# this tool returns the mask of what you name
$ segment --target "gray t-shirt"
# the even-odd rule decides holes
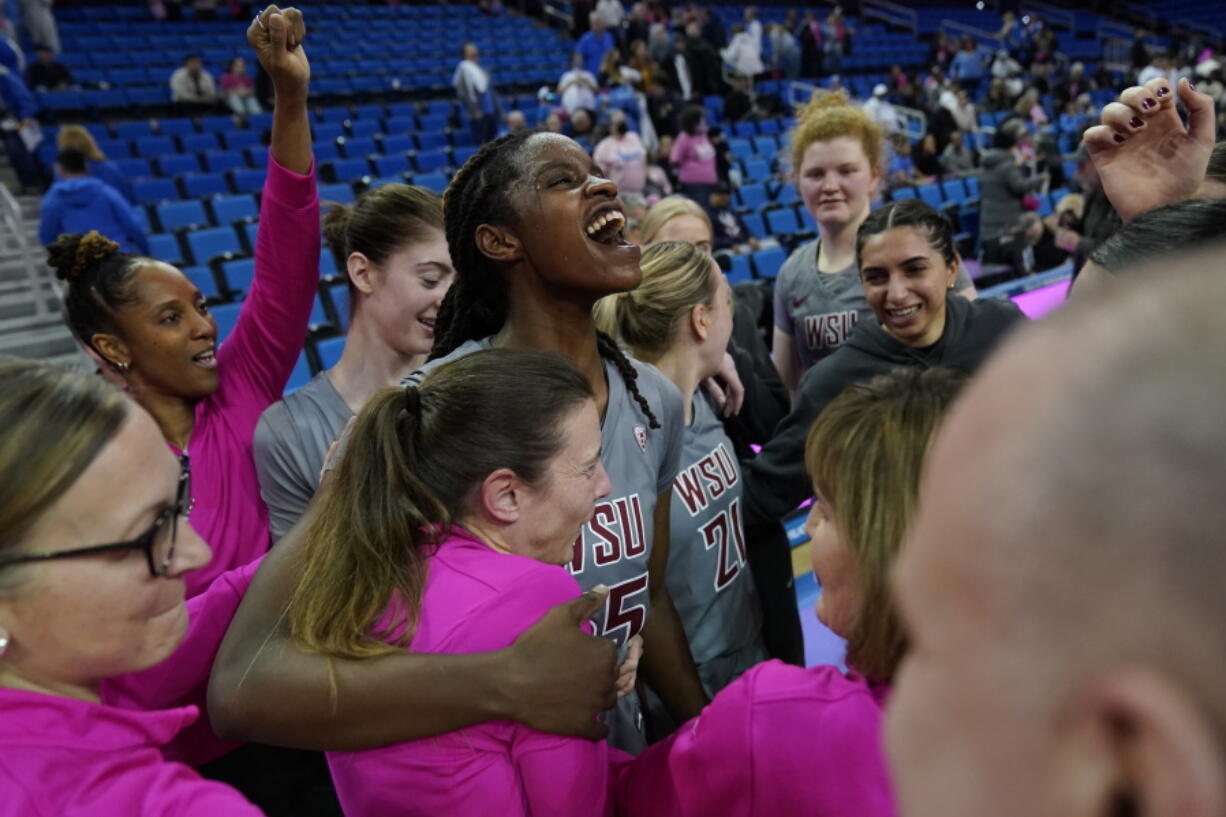
[[[777,328],[793,336],[802,372],[830,354],[850,338],[852,331],[859,320],[873,318],[873,313],[866,300],[857,265],[853,264],[836,272],[819,272],[820,239],[798,247],[783,265],[777,278],[774,297],[774,321]],[[972,286],[972,280],[964,268],[960,267],[954,289],[961,290]]]
[[[743,526],[741,470],[721,421],[701,390],[693,398],[693,418],[685,433],[681,470],[674,480],[670,519],[670,549],[666,575],[670,594],[684,627],[695,662],[707,683],[703,667],[719,657],[736,653],[761,640],[762,615],[747,561]],[[735,678],[731,677],[710,678],[712,695]]]
[[[253,439],[254,459],[260,484],[262,498],[269,510],[269,528],[274,542],[286,533],[304,513],[317,487],[319,473],[328,450],[354,414],[336,390],[325,373],[321,372],[304,386],[266,409],[258,422]]]
[[[592,519],[584,526],[569,569],[584,591],[602,583],[609,587],[608,602],[591,620],[597,634],[618,644],[620,662],[627,640],[640,633],[649,613],[648,563],[652,544],[654,513],[659,495],[670,487],[679,470],[684,435],[684,412],[681,394],[675,385],[654,367],[632,359],[640,393],[646,398],[661,427],[653,430],[638,403],[627,389],[615,365],[604,361],[609,390],[607,409],[602,424],[602,459],[612,485],[609,495],[598,502]],[[616,707],[605,715],[611,745],[635,755],[645,747],[638,696],[632,693],[620,699]],[[442,364],[483,349],[492,348],[491,337],[462,344],[445,357],[431,361],[403,381],[419,385],[430,370]]]

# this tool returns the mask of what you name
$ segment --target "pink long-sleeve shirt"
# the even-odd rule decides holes
[[[102,703],[13,689],[0,689],[0,817],[257,817],[263,813],[230,787],[203,779],[187,765],[167,759],[167,755],[190,757],[219,745],[194,705],[179,706],[178,701],[202,700],[209,671],[224,632],[255,571],[255,564],[220,577],[207,592],[189,601],[189,630],[181,646],[167,661],[141,673],[109,680],[102,685]]]
[[[313,171],[305,176],[283,168],[270,156],[262,200],[255,259],[255,277],[235,327],[217,351],[219,389],[196,405],[194,427],[186,450],[191,460],[193,507],[188,521],[214,551],[211,564],[187,575],[187,595],[197,595],[222,573],[250,562],[269,548],[268,512],[261,498],[252,445],[253,432],[264,409],[279,400],[303,346],[318,281],[320,241],[319,203]]]
[[[754,668],[720,692],[701,713],[668,738],[652,746],[628,764],[620,765],[616,786],[618,814],[627,817],[694,817],[718,814],[722,817],[753,817],[757,815],[805,815],[809,817],[893,817],[895,810],[881,742],[885,689],[868,685],[862,678],[825,665],[804,669],[771,660]]]
[[[718,180],[715,149],[704,132],[695,136],[681,131],[675,138],[669,159],[676,171],[679,182],[695,184],[715,184]]]
[[[508,721],[485,723],[434,738],[403,743],[375,750],[327,755],[338,795],[346,817],[421,816],[481,817],[599,817],[609,810],[609,750],[606,743],[544,734]],[[495,551],[458,527],[430,558],[418,625],[409,647],[412,651],[457,654],[504,649],[554,605],[579,596],[579,586],[564,568]]]

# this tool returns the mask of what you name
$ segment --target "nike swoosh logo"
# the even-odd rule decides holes
[[[798,308],[806,302],[808,295],[800,298],[793,298],[791,301],[792,308]]]

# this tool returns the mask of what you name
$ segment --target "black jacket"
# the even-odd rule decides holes
[[[906,346],[887,334],[876,320],[861,321],[846,344],[807,371],[799,383],[791,412],[781,421],[772,438],[755,459],[745,464],[746,527],[779,522],[813,492],[804,465],[804,446],[809,429],[826,405],[851,384],[862,382],[900,366],[946,367],[973,374],[1008,330],[1024,317],[1012,302],[990,299],[969,300],[955,295],[947,299],[946,328],[939,342],[921,350]]]

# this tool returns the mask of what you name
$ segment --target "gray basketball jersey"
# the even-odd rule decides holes
[[[254,433],[253,450],[262,498],[269,510],[269,527],[274,543],[302,516],[314,494],[325,455],[353,414],[324,373],[320,373],[300,389],[264,410]]]
[[[777,278],[774,297],[774,321],[777,328],[793,336],[802,372],[830,354],[850,338],[853,329],[858,321],[875,319],[866,299],[857,265],[853,264],[838,272],[824,273],[818,270],[820,239],[798,247],[783,265]],[[960,291],[971,287],[973,282],[965,268],[960,266],[955,289]]]
[[[608,404],[602,424],[602,459],[612,485],[609,495],[598,502],[591,520],[581,529],[569,569],[584,591],[602,583],[610,589],[607,604],[592,619],[596,634],[614,641],[619,649],[619,664],[625,653],[627,640],[641,632],[649,612],[649,586],[648,565],[652,542],[654,513],[659,495],[669,488],[680,467],[685,415],[679,389],[653,366],[631,360],[638,376],[637,385],[661,425],[654,430],[613,363],[604,362],[609,391]],[[638,697],[632,693],[620,699],[616,707],[605,715],[611,745],[634,754],[645,748]],[[491,338],[465,342],[446,357],[431,361],[407,378],[406,383],[420,384],[430,369],[491,346]]]
[[[670,544],[667,578],[670,594],[685,630],[695,662],[701,668],[719,657],[735,653],[761,640],[761,612],[747,562],[743,524],[742,481],[740,468],[722,423],[701,391],[694,396],[692,423],[686,428],[680,471],[674,480],[670,519]],[[712,694],[734,679],[714,678]]]
[[[802,371],[832,353],[848,339],[856,323],[861,319],[872,319],[872,313],[864,296],[857,266],[853,264],[835,273],[820,273],[817,264],[820,240],[801,245],[786,261],[777,279],[774,298],[774,319],[776,327],[793,336]]]

